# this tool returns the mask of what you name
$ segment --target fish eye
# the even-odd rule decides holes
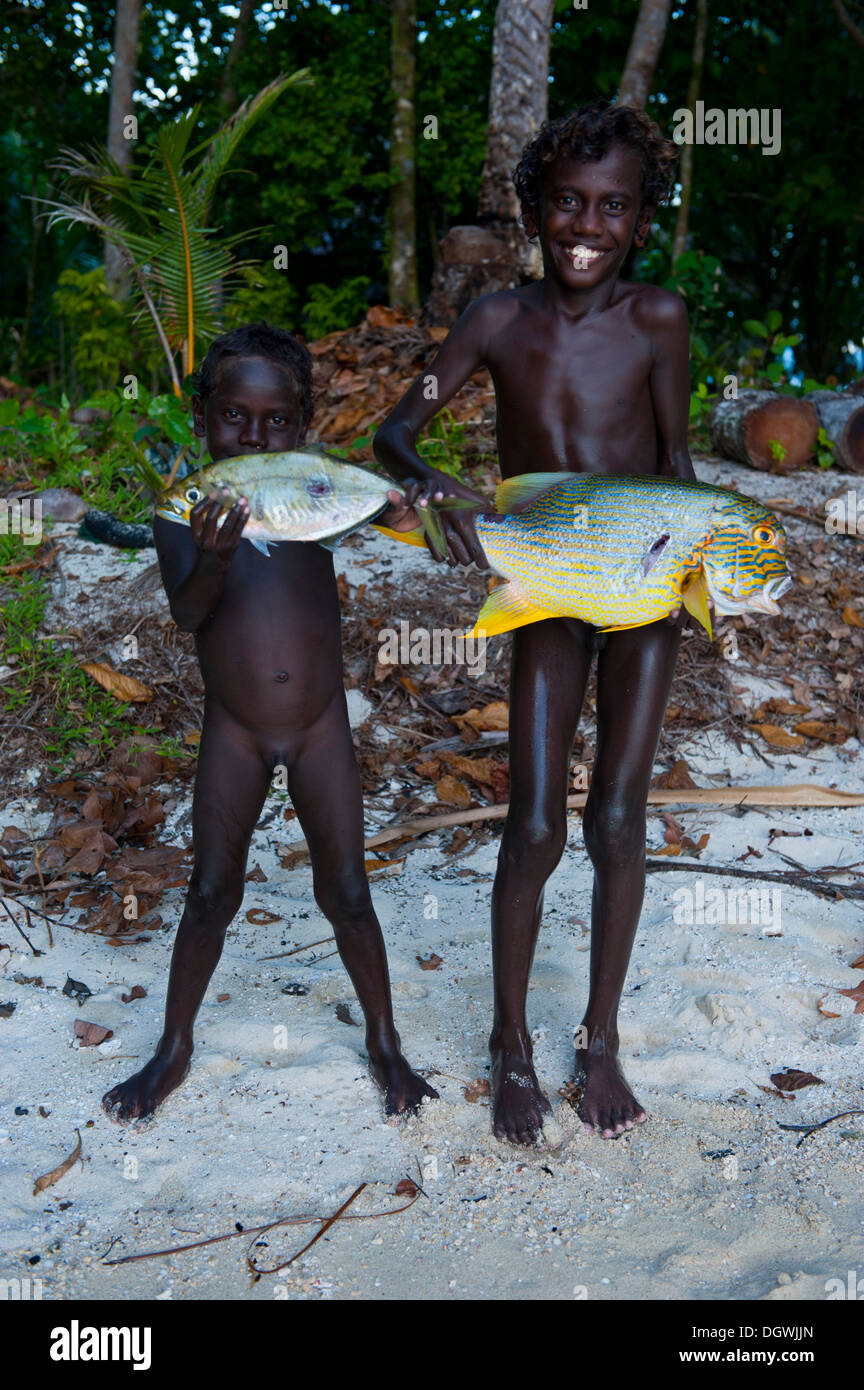
[[[314,478],[309,480],[306,490],[309,495],[313,497],[325,497],[330,495],[333,489],[329,479],[325,478]]]
[[[758,525],[753,528],[752,534],[753,538],[759,545],[768,546],[774,541],[774,533],[773,529],[765,525]]]
[[[186,500],[193,504],[200,500],[201,494],[200,490],[195,486],[188,488],[185,494]]]

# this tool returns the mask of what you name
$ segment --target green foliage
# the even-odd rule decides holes
[[[128,364],[130,347],[128,316],[126,310],[108,292],[103,267],[85,272],[69,268],[61,273],[52,302],[58,316],[68,328],[76,376],[79,384],[86,390],[104,387],[119,380],[124,364]]]
[[[87,153],[66,149],[52,166],[65,178],[60,197],[39,200],[49,211],[48,226],[65,222],[91,227],[117,247],[133,277],[135,309],[148,312],[151,331],[164,349],[175,392],[181,394],[174,354],[181,353],[183,376],[194,369],[197,342],[214,335],[220,328],[219,292],[238,266],[232,250],[247,234],[245,230],[218,236],[208,224],[215,189],[245,134],[286,89],[309,82],[306,69],[275,79],[243,104],[215,135],[190,148],[201,110],[196,104],[156,131],[152,145],[129,173],[122,170],[103,147],[94,147]]]
[[[787,448],[781,441],[774,439],[767,440],[767,443],[772,459],[782,464],[788,452]]]
[[[277,270],[269,261],[260,266],[243,266],[237,272],[238,285],[225,306],[224,317],[226,329],[264,319],[291,332],[298,319],[299,294],[288,278],[288,272]]]
[[[309,286],[308,297],[303,317],[304,333],[309,340],[315,340],[331,332],[351,327],[362,320],[367,310],[366,292],[371,282],[367,276],[356,276],[342,282],[339,286],[332,288],[320,282]]]
[[[739,358],[738,370],[744,386],[762,386],[775,389],[787,380],[783,360],[785,349],[796,347],[801,341],[801,334],[782,332],[782,316],[776,309],[768,310],[764,321],[753,319],[745,319],[743,326],[747,333],[758,340]]]
[[[426,437],[418,442],[416,450],[425,463],[439,471],[457,478],[462,478],[464,441],[467,427],[464,423],[458,423],[449,409],[445,408],[434,417],[430,424]]]
[[[2,661],[14,669],[0,688],[0,705],[8,714],[23,713],[41,696],[39,720],[52,773],[64,771],[76,749],[86,746],[106,758],[112,747],[132,732],[129,716],[133,707],[119,703],[80,669],[79,662],[61,638],[47,638],[39,632],[51,594],[49,583],[31,571],[3,579],[2,628]],[[0,567],[22,560],[20,536],[0,535]]]
[[[827,469],[835,463],[835,454],[834,447],[824,428],[820,427],[817,434],[816,453],[816,459],[820,468]]]

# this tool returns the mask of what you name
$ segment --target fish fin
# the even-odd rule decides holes
[[[467,636],[493,636],[538,621],[550,618],[556,615],[531,603],[511,580],[497,586],[488,597],[476,619],[474,627]]]
[[[557,484],[578,476],[570,472],[539,472],[519,475],[503,480],[496,489],[495,504],[496,510],[500,513],[509,513],[530,502]]]
[[[426,544],[424,532],[422,527],[404,531],[398,531],[373,522],[373,528],[386,536],[414,546],[420,546],[425,548]]]
[[[333,553],[338,549],[341,543],[341,536],[327,541],[319,540],[318,543],[321,547]]]
[[[253,539],[247,536],[246,538],[252,546],[266,557],[269,558],[269,543],[262,539]]]
[[[657,621],[656,615],[653,617],[649,617],[633,623],[606,626],[599,628],[599,632],[608,633],[630,631],[649,625]]]
[[[687,584],[682,593],[682,600],[687,610],[706,630],[709,640],[713,640],[710,612],[708,601],[708,593],[704,577],[700,570],[698,575]]]

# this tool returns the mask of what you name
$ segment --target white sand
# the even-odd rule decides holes
[[[621,1013],[622,1050],[629,1078],[651,1117],[648,1124],[612,1143],[587,1135],[556,1091],[570,1076],[570,1040],[587,996],[588,934],[591,872],[575,815],[565,856],[549,887],[529,1002],[539,1075],[555,1101],[564,1142],[555,1152],[525,1154],[492,1139],[487,1102],[466,1103],[461,1083],[486,1075],[490,998],[489,900],[500,822],[491,841],[451,858],[432,835],[408,851],[404,872],[372,884],[390,955],[398,1027],[413,1064],[434,1069],[441,1099],[407,1124],[387,1124],[362,1055],[362,1029],[337,1020],[336,1004],[359,1005],[331,944],[281,961],[261,958],[330,934],[313,901],[309,868],[282,870],[276,850],[290,839],[284,820],[264,814],[249,856],[268,876],[249,890],[200,1013],[192,1073],[147,1128],[117,1128],[100,1112],[101,1093],[149,1058],[159,1034],[173,930],[126,947],[56,928],[54,947],[34,961],[9,921],[0,933],[0,999],[18,1001],[13,1017],[0,1020],[0,1151],[0,1275],[40,1277],[45,1299],[82,1298],[711,1298],[824,1299],[826,1280],[863,1272],[861,1249],[864,1116],[837,1122],[803,1142],[777,1127],[863,1106],[861,1016],[824,1017],[816,1003],[828,991],[861,982],[849,964],[864,948],[862,910],[782,887],[780,923],[686,925],[673,922],[674,892],[695,887],[700,871],[651,874]],[[729,865],[753,846],[744,867],[785,868],[777,850],[811,866],[864,861],[864,811],[673,809],[689,836],[711,835],[701,863]],[[285,1274],[250,1283],[242,1241],[111,1269],[101,1257],[156,1249],[302,1212],[330,1213],[363,1181],[356,1212],[388,1209],[396,1182],[422,1174],[425,1194],[401,1217],[339,1224]],[[864,772],[857,740],[803,757],[768,749],[773,766],[755,761],[713,732],[683,740],[679,749],[700,784],[810,781],[864,791]],[[779,479],[709,463],[700,474],[761,496],[823,496],[841,485],[840,476]],[[69,594],[74,573],[122,572],[110,602],[153,552],[130,565],[108,549],[82,547],[71,528],[58,527]],[[784,1102],[762,1092],[770,1073],[787,1066],[813,1071],[826,1082]],[[380,568],[357,566],[388,543],[365,537],[338,561],[350,580],[372,583]],[[301,1248],[314,1226],[271,1235],[260,1262],[275,1264]],[[32,1181],[69,1154],[79,1128],[84,1160],[35,1198]],[[115,1037],[98,1048],[80,1049],[71,1028],[78,1016],[112,1027]],[[393,575],[429,583],[421,554],[392,544]],[[188,801],[174,809],[160,840],[186,842]],[[94,991],[83,1007],[60,994],[67,972]],[[702,875],[704,891],[748,887],[741,879]],[[254,927],[244,916],[254,906],[279,914],[279,923]],[[159,906],[173,926],[183,893],[174,889]],[[26,823],[20,798],[6,803],[2,823]],[[663,823],[649,814],[648,849],[662,845]],[[814,833],[768,844],[771,827]],[[443,959],[438,971],[422,971],[416,957],[435,952]],[[147,998],[123,1005],[119,996],[139,983]],[[44,988],[14,982],[14,975],[43,976]],[[292,982],[309,990],[301,996],[281,992]],[[765,697],[758,678],[748,704]]]

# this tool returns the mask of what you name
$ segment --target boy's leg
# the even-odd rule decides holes
[[[577,1048],[577,1062],[583,1074],[584,1090],[580,1113],[587,1126],[611,1138],[645,1119],[645,1113],[629,1089],[618,1066],[617,1012],[644,896],[647,795],[680,640],[680,628],[664,621],[634,630],[611,634],[599,655],[597,679],[597,750],[583,822],[585,844],[595,869],[592,911],[590,994],[583,1022],[586,1046]]]
[[[494,995],[494,1023],[490,1039],[493,1130],[498,1137],[522,1144],[535,1143],[550,1108],[534,1072],[525,1009],[529,977],[541,918],[544,885],[561,857],[566,840],[566,805],[571,750],[591,663],[590,627],[572,620],[547,620],[514,631],[510,708],[510,808],[502,838],[492,899],[492,940]]]
[[[393,1017],[385,944],[371,898],[365,867],[362,791],[344,700],[341,694],[306,732],[289,772],[289,792],[309,846],[316,902],[333,927],[341,958],[354,986],[366,1020],[366,1044],[374,1077],[384,1092],[386,1113],[395,1114],[415,1109],[425,1096],[436,1097],[438,1093],[412,1071],[402,1052]]]
[[[272,776],[251,735],[216,707],[206,708],[193,799],[193,839],[196,857],[172,955],[163,1033],[154,1056],[143,1069],[104,1095],[103,1105],[114,1120],[125,1121],[149,1115],[183,1079],[187,1072],[193,1048],[192,1033],[195,1016],[222,951],[226,930],[242,903],[247,852]]]

